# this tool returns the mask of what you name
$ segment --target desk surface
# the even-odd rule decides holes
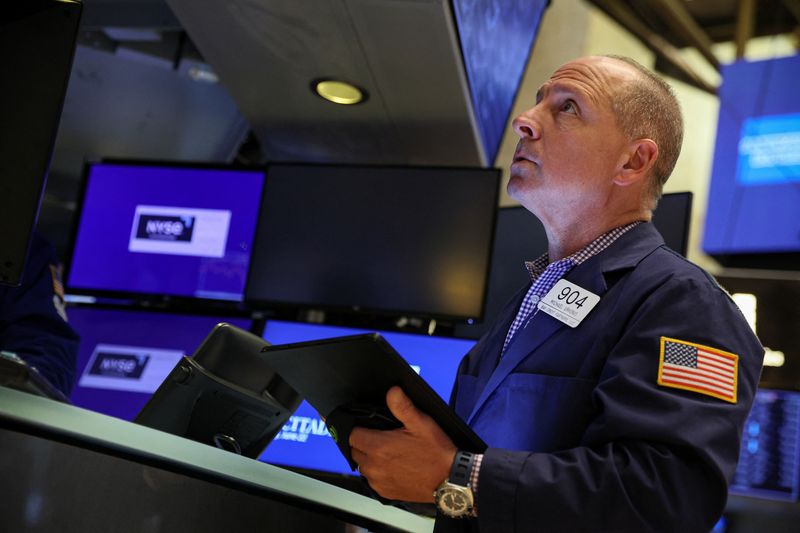
[[[433,521],[378,502],[371,499],[283,469],[142,426],[0,386],[0,418],[54,437],[82,443],[94,448],[122,454],[131,459],[168,465],[190,475],[196,475],[253,491],[270,493],[311,505],[324,507],[409,532],[431,532]]]

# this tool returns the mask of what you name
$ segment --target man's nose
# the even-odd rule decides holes
[[[530,110],[516,117],[512,122],[512,126],[514,130],[520,138],[530,138],[535,139],[539,138],[541,131],[539,124],[530,115]]]

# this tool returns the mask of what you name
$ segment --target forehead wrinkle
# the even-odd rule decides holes
[[[562,66],[552,75],[548,83],[553,84],[558,83],[574,87],[595,103],[611,103],[614,87],[627,81],[619,72],[615,72],[615,65],[597,61],[588,62],[576,61]]]

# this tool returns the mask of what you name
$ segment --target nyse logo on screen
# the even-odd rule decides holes
[[[153,394],[183,356],[181,350],[149,346],[136,346],[113,344],[97,344],[84,368],[78,381],[78,386],[114,390],[147,393]]]
[[[139,379],[141,376],[149,359],[149,355],[134,355],[122,353],[104,352],[97,353],[89,372],[91,375],[98,376],[132,379]]]
[[[220,258],[224,257],[229,231],[231,211],[227,210],[206,209],[166,206],[138,205],[135,209],[128,248],[130,252]]]
[[[156,215],[142,214],[139,218],[136,239],[145,239],[191,242],[194,229],[195,216],[184,216]]]

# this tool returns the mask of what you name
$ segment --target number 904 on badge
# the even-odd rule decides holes
[[[600,300],[599,296],[579,286],[564,279],[560,279],[554,286],[538,303],[538,309],[546,313],[573,328],[579,325],[582,321]]]

